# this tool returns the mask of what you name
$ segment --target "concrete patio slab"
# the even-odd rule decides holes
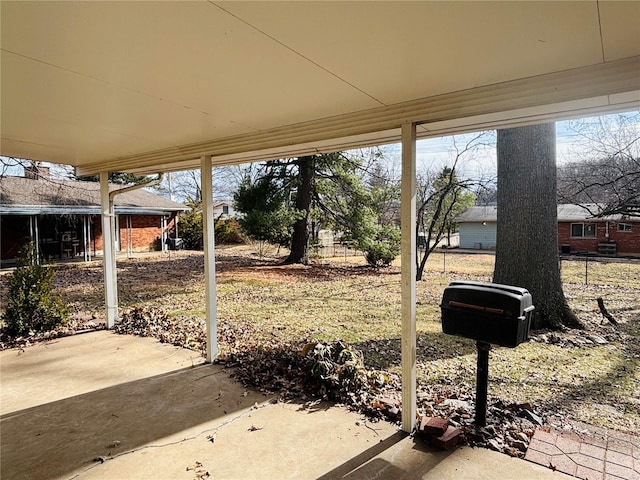
[[[244,388],[229,378],[229,370],[206,364],[192,352],[161,344],[153,340],[100,331],[29,347],[23,351],[11,350],[0,352],[0,372],[2,376],[0,416],[1,479],[203,479],[372,479],[556,479],[571,478],[540,466],[484,449],[461,448],[447,452],[436,451],[404,433],[388,422],[370,423],[358,414],[323,403],[310,407],[294,403],[280,403]]]

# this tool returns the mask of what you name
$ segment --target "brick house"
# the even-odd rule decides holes
[[[600,218],[594,218],[583,206],[577,205],[563,204],[558,206],[558,249],[563,254],[584,253],[607,255],[632,256],[640,256],[640,218],[627,218],[617,215]],[[470,249],[495,250],[496,240],[497,207],[493,206],[476,206],[466,210],[457,217],[456,221],[459,226],[460,248]],[[595,205],[584,205],[591,207],[592,212]]]
[[[640,217],[624,217],[620,215],[615,215],[599,218],[595,218],[586,210],[579,205],[566,205],[558,205],[558,239],[559,247],[562,253],[594,253],[605,255],[640,256]],[[594,212],[596,205],[586,205]]]
[[[62,259],[81,256],[87,260],[103,251],[99,183],[43,178],[5,176],[0,178],[0,259],[4,263],[12,263],[22,245],[31,240],[35,241],[39,252],[47,257]],[[129,252],[167,248],[169,231],[173,230],[180,212],[185,211],[187,207],[140,188],[114,196],[114,208],[116,216],[116,249]],[[111,189],[120,188],[114,184]]]

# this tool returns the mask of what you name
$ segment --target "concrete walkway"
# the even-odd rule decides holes
[[[390,422],[370,423],[356,413],[321,403],[310,408],[297,403],[280,403],[246,389],[229,378],[229,372],[218,366],[205,365],[197,354],[152,340],[102,331],[56,340],[24,349],[0,351],[0,475],[2,479],[222,479],[441,479],[561,479],[572,478],[535,464],[482,449],[460,448],[447,452],[436,451],[399,431]]]

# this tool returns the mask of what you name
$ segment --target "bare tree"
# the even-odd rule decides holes
[[[157,189],[161,194],[175,201],[199,204],[202,200],[201,174],[199,169],[194,169],[168,173],[165,176],[163,182]],[[255,177],[258,171],[257,164],[245,164],[242,165],[214,167],[212,176],[213,180],[213,188],[214,200],[231,200],[245,176]]]
[[[480,178],[474,179],[461,176],[460,172],[463,163],[469,159],[482,148],[491,142],[494,135],[490,132],[479,132],[472,136],[464,135],[452,137],[452,158],[451,163],[436,171],[426,171],[418,176],[417,187],[417,223],[418,245],[416,261],[417,269],[416,279],[421,280],[428,257],[445,237],[450,235],[455,225],[455,217],[465,209],[473,205],[475,200],[472,189],[477,186],[483,184],[485,179]]]
[[[560,202],[580,204],[594,216],[606,216],[616,214],[631,216],[640,216],[640,112],[635,112],[577,120],[569,122],[569,128],[575,139],[571,154],[572,160],[558,168],[558,198]]]

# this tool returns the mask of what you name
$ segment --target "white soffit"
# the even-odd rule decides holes
[[[150,171],[161,168],[178,169],[196,164],[201,154],[212,154],[217,164],[392,141],[400,124],[409,120],[424,123],[418,134],[433,135],[462,131],[482,125],[495,127],[580,114],[640,107],[637,93],[640,89],[640,2],[40,2],[0,2],[2,54],[1,154],[70,164],[87,173],[107,169]]]

